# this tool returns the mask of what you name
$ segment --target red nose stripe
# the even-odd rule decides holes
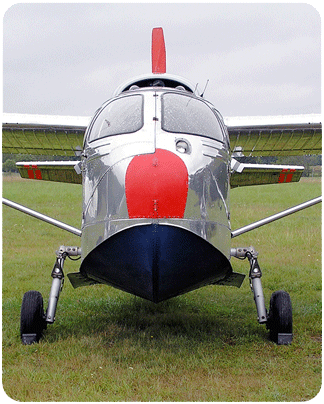
[[[188,171],[183,161],[176,155],[169,151],[160,149],[156,149],[156,153],[137,156],[132,159],[127,169],[125,181],[126,197],[128,212],[130,218],[183,218],[186,204],[188,189]]]

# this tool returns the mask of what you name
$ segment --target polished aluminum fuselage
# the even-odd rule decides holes
[[[117,97],[124,97],[128,94],[141,94],[143,98],[143,126],[137,131],[132,133],[116,134],[92,140],[91,131],[94,125],[90,124],[85,137],[84,154],[82,163],[83,183],[82,257],[83,263],[87,256],[103,243],[117,234],[134,227],[153,225],[179,228],[194,234],[212,246],[229,261],[231,232],[229,217],[229,178],[230,156],[227,131],[218,112],[213,110],[215,114],[215,125],[219,124],[223,135],[222,141],[199,135],[187,133],[173,133],[163,130],[161,124],[163,118],[161,97],[166,93],[175,93],[181,96],[184,92],[174,89],[164,88],[130,90]],[[158,150],[169,151],[183,161],[188,173],[185,208],[182,217],[153,216],[149,217],[135,217],[129,214],[129,206],[125,180],[128,168],[134,157],[153,154]],[[185,93],[187,102],[198,97]],[[200,98],[201,102],[205,103],[212,109],[212,105]],[[99,280],[111,283],[100,276]],[[172,188],[172,178],[168,178],[169,183]],[[87,272],[86,264],[83,264],[84,272]],[[137,190],[141,194],[141,183]],[[128,247],[123,246],[126,253]],[[92,272],[91,277],[97,277]]]

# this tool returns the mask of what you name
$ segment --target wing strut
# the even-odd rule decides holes
[[[81,230],[64,223],[45,215],[35,211],[16,203],[4,198],[2,198],[2,203],[5,205],[15,209],[41,220],[58,227],[64,230],[74,234],[80,237],[82,233]]]
[[[233,238],[250,231],[284,217],[297,212],[304,209],[312,206],[318,203],[322,202],[322,196],[318,197],[298,205],[278,213],[263,219],[243,227],[236,230],[231,233],[232,237]]]

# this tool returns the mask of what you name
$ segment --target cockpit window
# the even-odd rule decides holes
[[[97,116],[97,117],[90,131],[89,141],[93,141],[108,136],[135,132],[142,128],[143,124],[143,96],[138,94],[118,98],[108,103]]]
[[[209,137],[224,142],[224,137],[217,118],[211,108],[204,102],[200,100],[184,94],[166,93],[162,95],[162,129],[169,132],[178,133],[192,134]]]

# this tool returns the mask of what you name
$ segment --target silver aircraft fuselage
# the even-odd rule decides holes
[[[90,278],[116,287],[155,302],[160,301],[211,283],[220,283],[230,277],[232,270],[229,262],[231,233],[229,211],[229,191],[230,157],[228,132],[218,111],[208,101],[196,96],[180,82],[167,87],[154,76],[155,82],[141,87],[136,85],[130,86],[108,101],[97,111],[86,132],[82,164],[83,186],[82,253],[81,273]]]

